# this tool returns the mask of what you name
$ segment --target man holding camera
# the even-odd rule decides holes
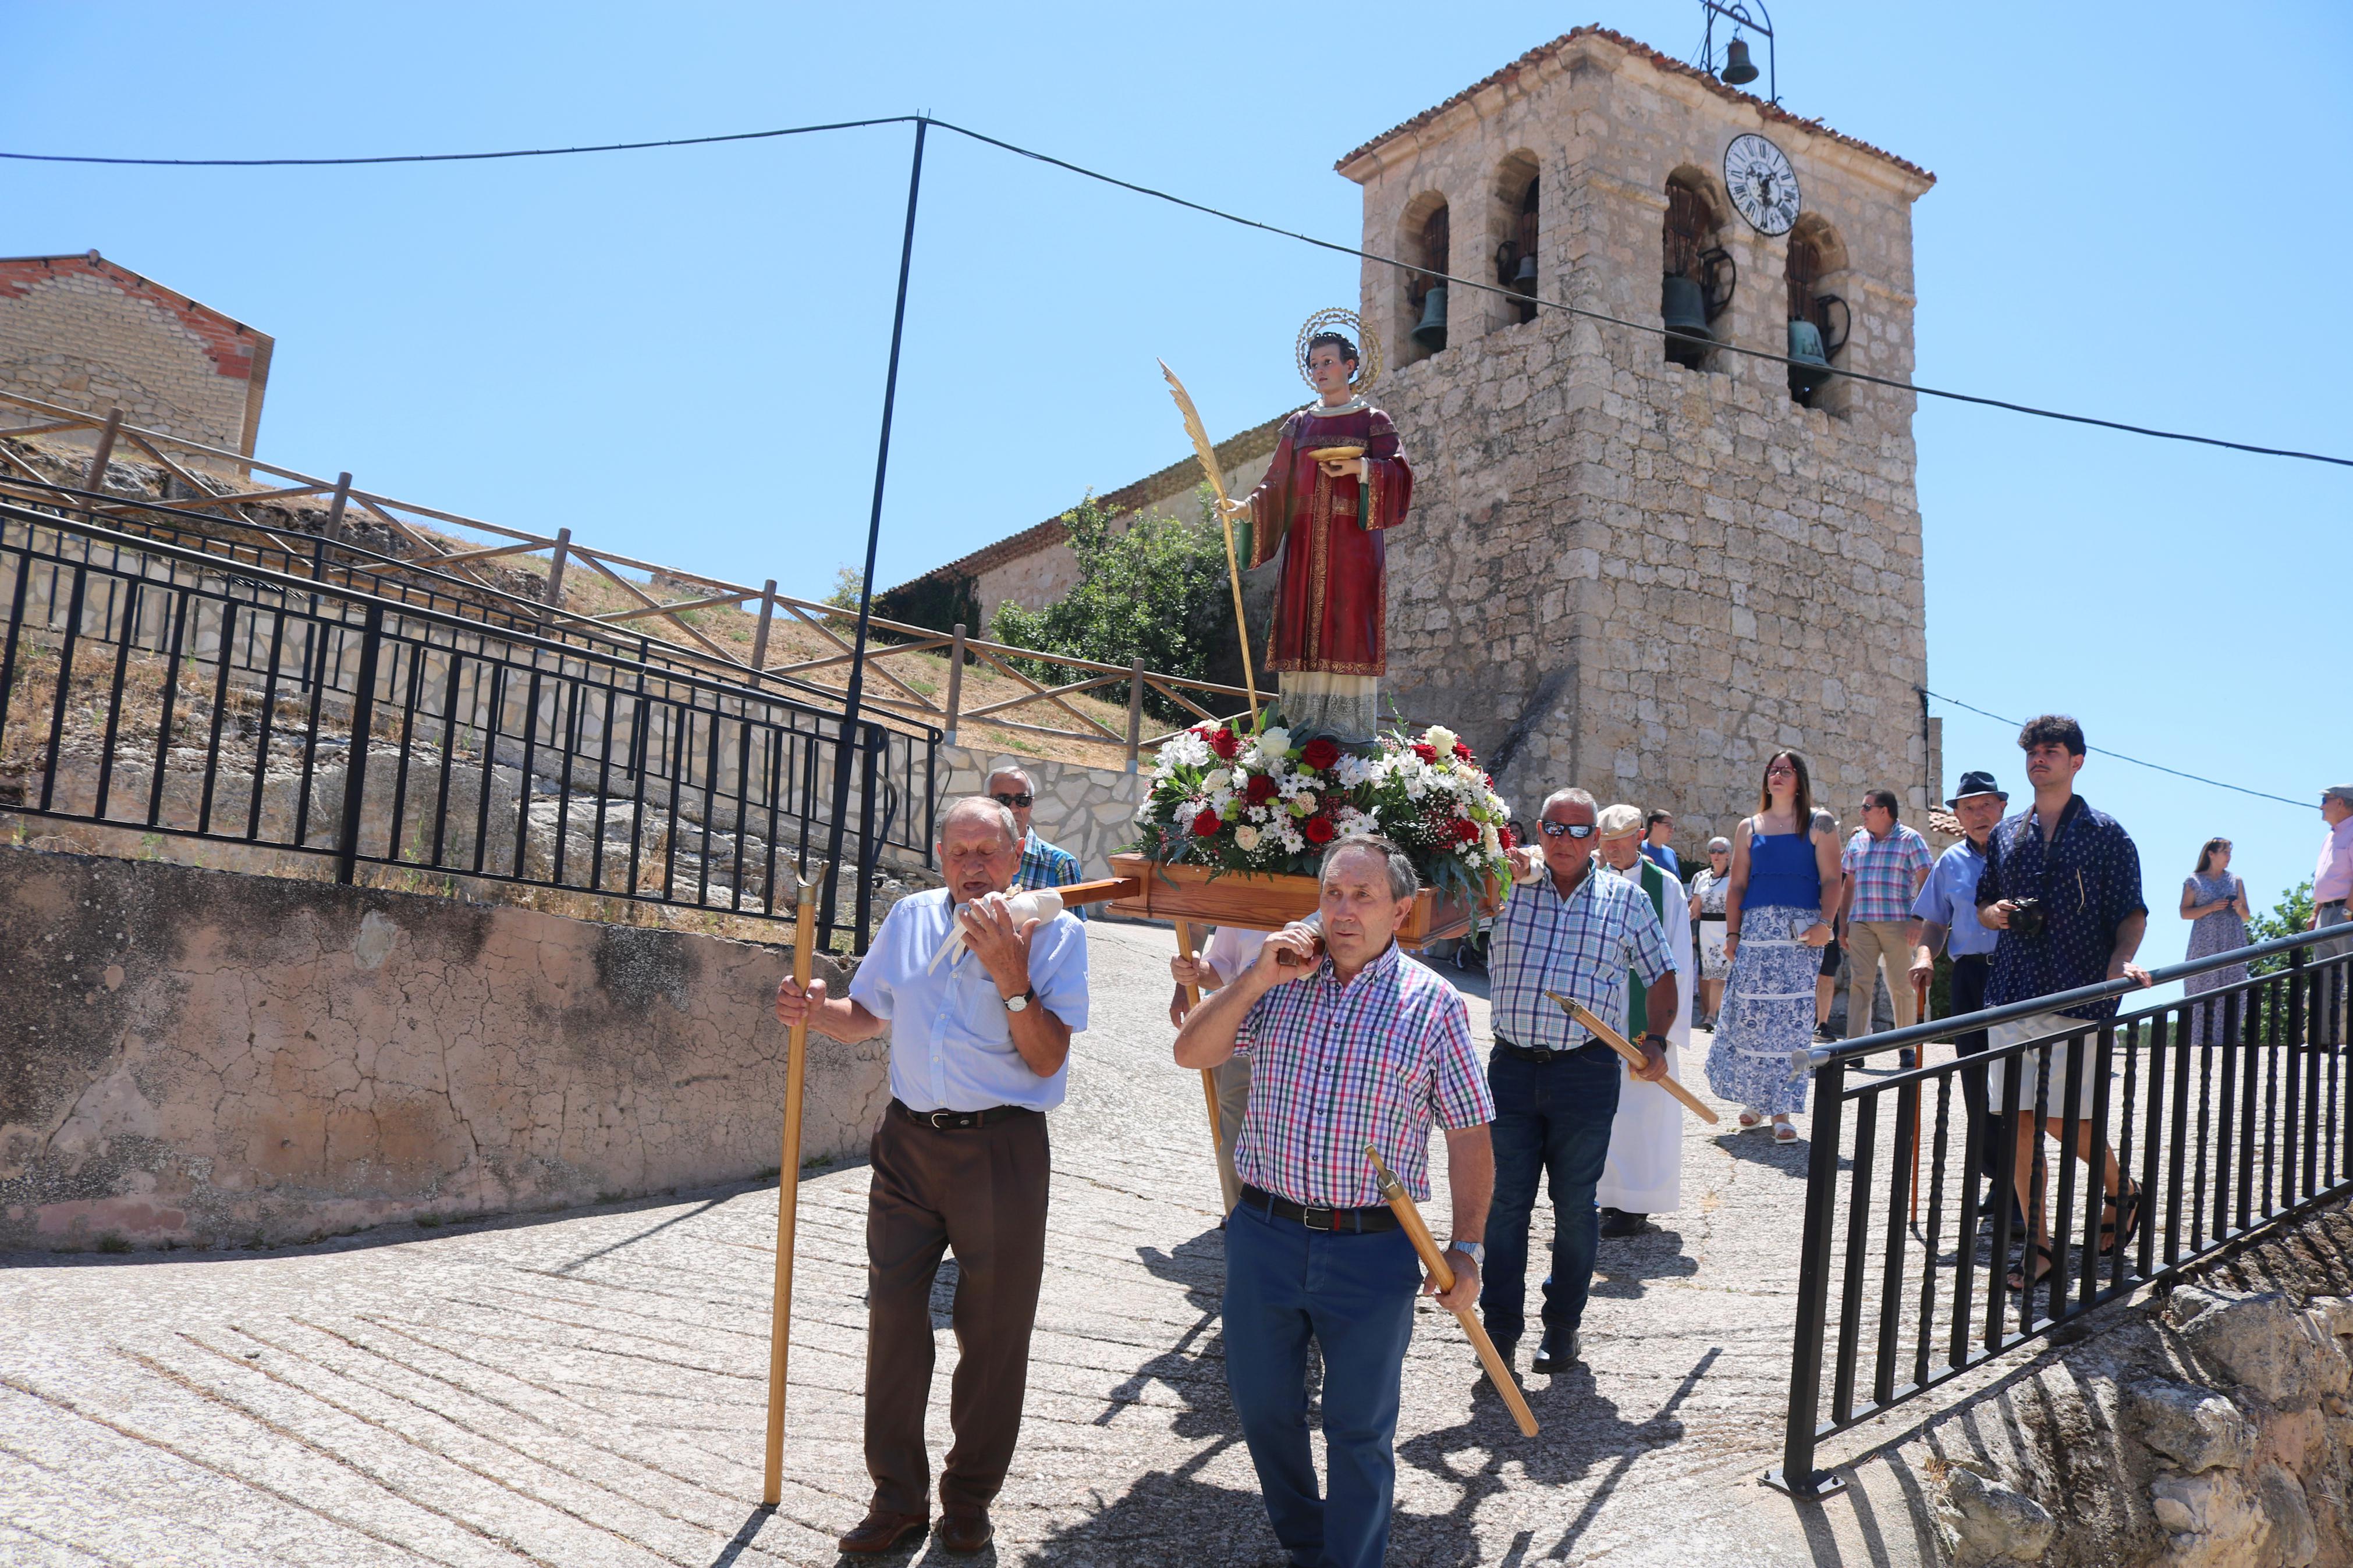
[[[2147,925],[2137,848],[2122,826],[2076,795],[2072,786],[2086,758],[2083,731],[2072,717],[2047,714],[2029,721],[2018,736],[2035,797],[2031,811],[2007,818],[1988,837],[1976,897],[1979,921],[1999,933],[1984,1001],[1991,1008],[2116,979],[2151,984],[2149,973],[2132,963]],[[2014,1192],[2026,1194],[2032,1235],[2010,1286],[2020,1290],[2044,1278],[2053,1265],[2039,1173],[2042,1140],[2031,1131],[2038,1086],[2031,1075],[2018,1091],[2021,1117],[2015,1143]],[[2103,1191],[2109,1195],[2098,1247],[2104,1255],[2130,1242],[2140,1222],[2140,1189],[2124,1183],[2112,1150],[2097,1146]],[[2116,1016],[2114,997],[1996,1025],[1989,1032],[1990,1051],[2050,1035],[2077,1020],[2103,1021]],[[2022,1072],[2035,1074],[2048,1057],[2050,1090],[2043,1131],[2062,1141],[2069,1041],[2018,1057]],[[1999,1114],[2008,1094],[2008,1064],[1997,1063],[1989,1075],[1988,1098]],[[2087,1115],[2078,1125],[2073,1155],[2092,1163],[2094,1148]],[[2088,1111],[2094,1088],[2086,1079],[2078,1103]]]

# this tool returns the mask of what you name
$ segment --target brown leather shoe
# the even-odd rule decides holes
[[[873,1510],[860,1525],[839,1540],[838,1546],[841,1553],[855,1555],[881,1554],[921,1541],[930,1527],[926,1515],[906,1514]]]
[[[937,1534],[939,1543],[945,1552],[959,1554],[976,1553],[988,1545],[993,1538],[993,1528],[985,1509],[970,1512],[952,1512],[944,1514]]]

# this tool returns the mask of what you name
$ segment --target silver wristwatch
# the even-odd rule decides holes
[[[1475,1267],[1483,1273],[1485,1249],[1482,1242],[1458,1240],[1451,1240],[1447,1250],[1461,1251],[1470,1256]]]
[[[1035,999],[1036,994],[1033,986],[1025,990],[1020,995],[1004,999],[1004,1005],[1008,1012],[1017,1013],[1024,1011],[1029,1007]]]

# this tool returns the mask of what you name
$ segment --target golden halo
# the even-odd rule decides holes
[[[1360,356],[1359,370],[1349,384],[1360,395],[1377,381],[1381,368],[1381,348],[1377,337],[1363,323],[1356,311],[1336,307],[1320,310],[1310,316],[1299,333],[1296,344],[1296,358],[1303,379],[1312,387],[1314,384],[1307,364],[1310,341],[1321,331],[1343,330],[1359,345]]]

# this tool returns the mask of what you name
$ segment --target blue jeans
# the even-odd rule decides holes
[[[1480,1302],[1484,1326],[1498,1343],[1516,1342],[1524,1332],[1529,1226],[1540,1178],[1546,1178],[1556,1214],[1550,1271],[1544,1283],[1543,1323],[1547,1332],[1577,1331],[1586,1306],[1599,1233],[1595,1192],[1606,1162],[1621,1083],[1620,1058],[1601,1047],[1539,1064],[1497,1052],[1491,1059],[1488,1075],[1497,1110],[1491,1130],[1495,1166],[1495,1188],[1483,1237],[1487,1257]]]
[[[1245,1200],[1228,1217],[1223,1328],[1229,1386],[1277,1538],[1298,1568],[1377,1568],[1384,1559],[1390,1527],[1402,1365],[1422,1276],[1413,1245],[1401,1230],[1360,1234],[1310,1231],[1297,1222],[1270,1216]],[[1323,1421],[1329,1474],[1328,1502],[1319,1495],[1306,1419],[1306,1351],[1312,1336],[1324,1354]]]

